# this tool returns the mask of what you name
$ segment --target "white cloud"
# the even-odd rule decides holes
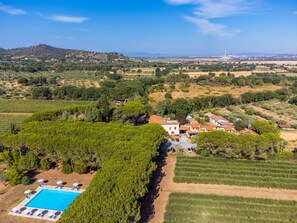
[[[193,23],[200,29],[203,34],[207,34],[214,35],[222,37],[232,36],[239,32],[239,30],[230,30],[223,24],[211,22],[211,19],[228,17],[241,14],[248,13],[257,0],[252,0],[248,1],[244,0],[166,0],[167,3],[173,5],[184,5],[189,4],[193,5],[193,16],[184,16],[187,20]]]
[[[63,22],[74,23],[82,23],[88,20],[89,20],[89,18],[81,17],[65,16],[59,15],[55,15],[48,18],[55,21]]]
[[[202,3],[201,4],[195,11],[194,13],[197,15],[207,18],[215,18],[226,17],[240,14],[244,13],[248,11],[250,5],[247,1],[239,0],[223,0],[219,1],[206,1]]]
[[[21,9],[14,8],[13,6],[6,5],[0,2],[0,11],[13,15],[22,15],[27,13],[27,12]]]
[[[225,25],[216,23],[213,23],[206,19],[197,18],[197,17],[186,16],[185,18],[189,21],[195,24],[200,30],[203,34],[219,36],[220,37],[230,37],[235,35],[241,31],[239,30],[228,30],[228,29]]]

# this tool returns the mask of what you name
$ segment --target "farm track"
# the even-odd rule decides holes
[[[297,190],[280,189],[276,189],[253,187],[239,186],[221,185],[211,184],[177,183],[173,182],[174,174],[174,170],[176,163],[176,156],[168,156],[166,159],[166,165],[163,166],[162,171],[164,176],[161,181],[159,187],[159,193],[157,197],[154,202],[154,215],[149,222],[152,223],[162,223],[164,220],[164,216],[166,208],[169,198],[169,194],[175,192],[191,193],[206,194],[210,194],[230,196],[239,196],[243,197],[256,198],[265,198],[279,200],[297,200]]]

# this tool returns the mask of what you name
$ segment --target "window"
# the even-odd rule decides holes
[[[169,127],[169,130],[171,130],[171,127]]]
[[[174,127],[174,131],[175,130],[178,128]]]

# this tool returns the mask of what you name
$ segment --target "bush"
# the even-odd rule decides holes
[[[26,85],[30,82],[29,81],[27,78],[21,77],[17,79],[18,84]]]
[[[201,149],[203,150],[198,150],[197,152],[200,156],[204,157],[208,157],[212,154],[211,153],[210,151],[206,149]]]
[[[246,114],[249,115],[254,115],[254,109],[252,108],[246,108],[245,111]]]
[[[20,184],[22,181],[23,176],[24,176],[23,172],[19,169],[18,170],[17,166],[13,166],[6,172],[6,176],[11,186],[14,186]]]
[[[42,159],[41,157],[40,164],[40,168],[43,170],[49,170],[51,166],[51,163],[47,158],[43,157]]]
[[[85,164],[75,164],[74,167],[74,172],[81,174],[83,174],[87,172],[87,169]]]
[[[73,172],[71,167],[69,163],[67,162],[63,162],[62,169],[61,171],[66,174],[69,174]]]
[[[165,99],[172,99],[172,94],[168,92],[165,94]]]
[[[22,183],[22,185],[29,185],[30,184],[30,180],[28,176],[23,176],[21,181]]]

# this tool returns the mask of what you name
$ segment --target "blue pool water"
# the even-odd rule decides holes
[[[38,208],[51,210],[64,211],[73,201],[80,193],[76,192],[71,192],[60,190],[42,189],[39,193],[34,196],[25,206],[27,207],[34,208]]]

